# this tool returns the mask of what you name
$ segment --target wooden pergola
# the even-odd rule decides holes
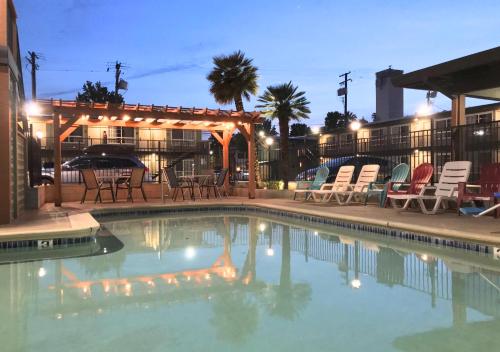
[[[223,168],[229,168],[229,145],[233,134],[236,129],[244,136],[248,144],[248,169],[249,173],[248,192],[249,199],[255,198],[256,181],[255,176],[255,139],[253,138],[256,124],[260,124],[263,120],[258,112],[237,111],[216,109],[175,107],[154,105],[97,103],[87,103],[72,101],[52,100],[37,100],[42,115],[51,116],[54,130],[54,171],[55,205],[60,206],[62,202],[61,161],[61,142],[80,126],[113,126],[124,127],[198,130],[209,131],[222,146],[223,150]],[[229,181],[226,177],[225,188],[229,188]]]

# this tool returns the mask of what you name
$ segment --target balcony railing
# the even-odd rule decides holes
[[[182,140],[173,139],[167,140],[150,140],[136,139],[132,137],[121,137],[95,138],[86,138],[78,136],[70,136],[61,143],[61,150],[66,151],[83,152],[85,148],[96,145],[118,145],[129,146],[135,152],[149,152],[172,153],[192,152],[201,154],[208,153],[208,141]],[[41,138],[41,146],[42,150],[52,151],[54,148],[54,139],[50,137]]]

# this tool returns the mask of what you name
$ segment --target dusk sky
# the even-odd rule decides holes
[[[340,74],[351,70],[353,80],[349,92],[349,110],[368,119],[375,110],[375,72],[391,66],[407,72],[500,45],[500,4],[499,0],[483,1],[302,1],[296,0],[274,1],[239,1],[67,0],[16,0],[22,52],[33,50],[43,55],[38,74],[38,96],[44,98],[73,99],[86,80],[101,81],[112,87],[113,72],[106,72],[108,63],[118,60],[126,64],[123,78],[129,81],[129,89],[124,94],[126,102],[135,103],[193,107],[218,107],[209,92],[206,77],[212,66],[211,59],[214,55],[227,54],[239,49],[245,52],[259,69],[260,94],[267,85],[291,81],[305,91],[312,111],[310,124],[322,124],[326,112],[343,109],[342,101],[336,94]],[[413,114],[419,105],[425,101],[425,91],[405,91],[405,114]],[[450,108],[450,101],[441,95],[435,101],[437,111]],[[31,93],[29,72],[24,71],[27,96]],[[254,110],[254,101],[245,102],[245,110]],[[467,100],[469,105],[476,105],[478,101]]]

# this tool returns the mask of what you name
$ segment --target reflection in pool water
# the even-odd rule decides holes
[[[199,350],[246,351],[361,351],[492,351],[497,349],[497,335],[500,330],[500,262],[485,256],[388,239],[369,234],[349,232],[331,227],[306,228],[290,224],[288,219],[192,214],[188,216],[122,219],[105,223],[106,228],[124,244],[123,249],[106,248],[106,255],[0,265],[0,313],[3,318],[0,330],[3,351],[138,351],[195,351]]]

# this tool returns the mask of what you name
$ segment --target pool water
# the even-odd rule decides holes
[[[115,237],[120,241],[103,241],[98,255],[0,264],[0,347],[0,351],[150,351],[500,351],[500,261],[490,256],[390,239],[381,236],[322,226],[306,228],[285,218],[199,213],[178,216],[118,218],[103,223],[106,229],[100,237]]]

